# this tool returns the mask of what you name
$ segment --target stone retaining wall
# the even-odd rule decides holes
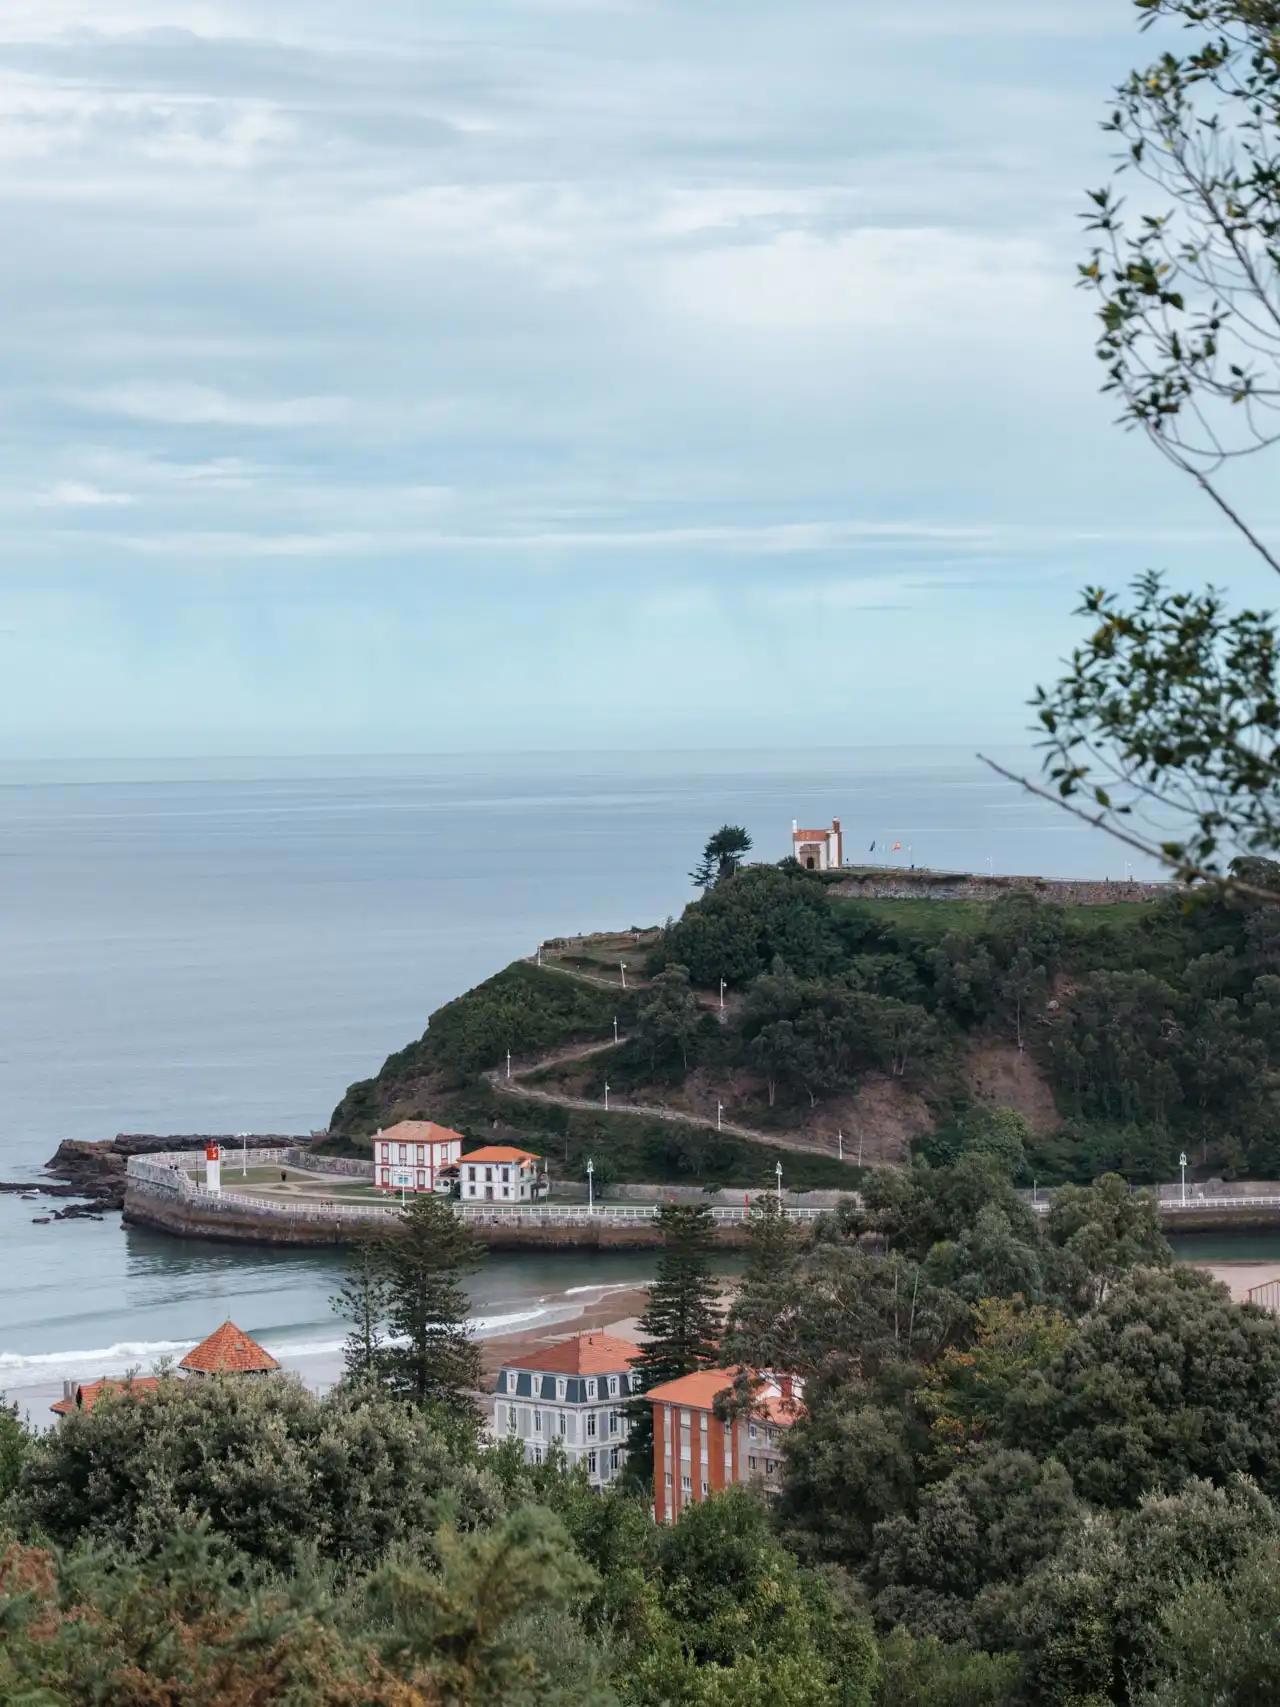
[[[895,900],[911,899],[992,901],[1016,892],[1028,892],[1043,900],[1072,906],[1093,906],[1127,902],[1153,902],[1177,893],[1177,884],[1118,879],[1090,880],[1047,879],[1035,876],[984,875],[927,871],[888,871],[846,872],[830,885],[834,894],[849,898]]]

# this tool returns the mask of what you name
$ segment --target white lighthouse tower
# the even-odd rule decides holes
[[[206,1146],[205,1154],[206,1166],[206,1189],[213,1194],[220,1194],[221,1187],[220,1180],[221,1153],[220,1146],[216,1141],[210,1141]]]

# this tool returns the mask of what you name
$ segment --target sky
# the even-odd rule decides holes
[[[1122,0],[453,0],[6,0],[0,11],[0,528],[0,754],[426,752],[524,748],[832,745],[1013,740],[1027,725],[1026,697],[1074,642],[1076,590],[1155,567],[1267,601],[1271,591],[1216,515],[1098,397],[1089,299],[1073,288],[1084,190],[1107,178],[1106,92],[1152,49]],[[1264,474],[1255,473],[1253,520],[1270,527]]]

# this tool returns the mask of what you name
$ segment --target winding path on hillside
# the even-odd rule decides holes
[[[589,1058],[620,1047],[630,1040],[623,1034],[616,1042],[611,1038],[601,1041],[562,1047],[532,1062],[512,1067],[508,1078],[505,1067],[490,1068],[483,1076],[490,1086],[499,1094],[560,1106],[602,1113],[641,1116],[728,1134],[775,1148],[812,1156],[829,1153],[819,1145],[781,1134],[769,1133],[724,1120],[717,1130],[714,1118],[693,1114],[663,1106],[623,1103],[612,1097],[607,1107],[603,1101],[538,1089],[520,1081],[549,1067]]]

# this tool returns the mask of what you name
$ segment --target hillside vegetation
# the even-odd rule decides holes
[[[1280,1171],[1276,1097],[1280,1064],[1280,908],[1211,896],[1102,907],[1064,906],[1018,893],[994,902],[848,900],[789,863],[728,874],[635,952],[639,988],[613,989],[521,962],[439,1010],[420,1041],[390,1057],[376,1077],[352,1087],[333,1115],[332,1132],[358,1141],[378,1126],[409,1115],[451,1119],[474,1137],[499,1129],[523,1132],[563,1174],[576,1174],[590,1151],[603,1178],[760,1185],[773,1165],[758,1143],[714,1131],[717,1101],[727,1123],[812,1144],[813,1158],[787,1155],[787,1177],[798,1186],[849,1182],[849,1160],[902,1159],[908,1147],[941,1162],[998,1130],[1021,1150],[1025,1180],[1085,1179],[1109,1168],[1138,1181],[1171,1177],[1183,1147],[1200,1170],[1270,1176]],[[614,1105],[609,1114],[503,1097],[483,1074],[504,1065],[508,1047],[542,1093],[597,1103],[607,1077]],[[708,1123],[679,1125],[616,1112],[621,1102],[661,1105]],[[575,1056],[572,1046],[609,1043],[616,1014],[624,1042]]]

